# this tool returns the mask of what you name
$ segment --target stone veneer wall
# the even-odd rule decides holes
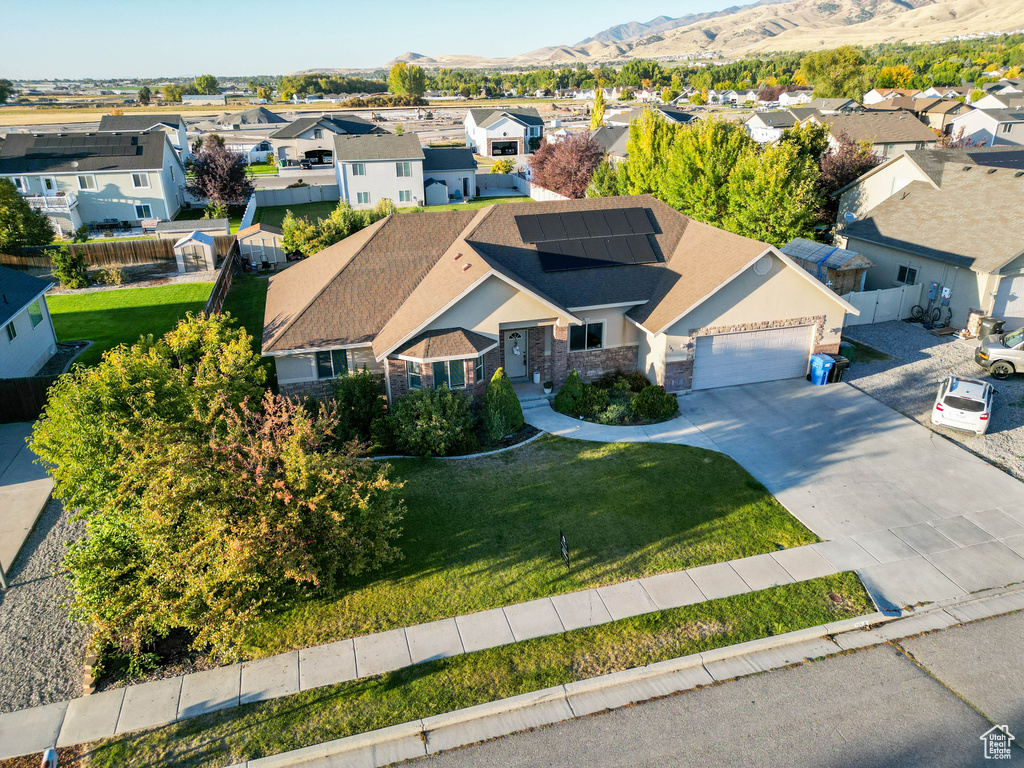
[[[567,366],[568,370],[576,369],[584,381],[593,381],[605,374],[620,370],[626,372],[636,370],[639,366],[637,345],[631,345],[567,353]]]
[[[493,350],[484,356],[483,379],[478,383],[475,378],[475,358],[465,358],[466,394],[478,402],[482,400],[486,392],[486,387],[498,366],[498,355],[497,350]],[[397,399],[409,392],[408,379],[405,360],[386,359],[392,399]],[[421,363],[421,379],[423,388],[433,387],[433,374],[432,363]]]
[[[554,384],[555,388],[561,387],[571,369],[568,366],[568,336],[569,330],[568,326],[562,326],[554,325],[552,329],[553,338],[551,351],[550,378]]]
[[[666,361],[664,371],[664,387],[666,391],[673,392],[686,391],[690,389],[692,385],[693,363],[693,358],[685,360]]]
[[[552,368],[551,355],[545,354],[545,337],[548,325],[528,328],[510,329],[499,331],[498,347],[495,351],[497,356],[497,366],[505,367],[505,334],[512,331],[525,332],[526,336],[527,370],[526,377],[532,381],[533,370],[538,370],[541,375],[541,382],[551,380]]]
[[[286,383],[279,384],[279,390],[280,394],[288,397],[295,397],[304,398],[309,397],[321,400],[333,399],[334,395],[333,379],[322,379],[313,381]]]

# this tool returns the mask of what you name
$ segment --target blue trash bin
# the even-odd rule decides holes
[[[835,362],[831,356],[819,353],[811,355],[811,383],[815,385],[825,385],[828,381],[829,373]]]

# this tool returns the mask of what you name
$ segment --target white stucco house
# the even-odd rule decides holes
[[[471,198],[476,195],[476,181],[477,163],[472,151],[463,147],[443,148],[423,147],[424,198],[427,205],[439,205]]]
[[[812,98],[812,91],[806,90],[798,90],[794,91],[787,91],[780,94],[778,100],[780,106],[786,107],[799,106],[804,105],[810,102]]]
[[[1024,109],[974,109],[954,118],[950,124],[950,133],[955,136],[962,130],[964,136],[975,142],[983,142],[985,146],[1010,145],[1024,145]]]
[[[56,351],[56,338],[44,294],[52,287],[52,283],[16,270],[0,266],[0,362],[0,378],[18,378],[31,376],[38,372]]]
[[[535,108],[500,108],[496,109],[469,109],[464,122],[466,146],[476,154],[492,157],[507,155],[522,155],[531,153],[543,138],[544,122]]]
[[[61,233],[69,234],[82,225],[113,220],[135,226],[146,220],[171,220],[185,202],[185,169],[166,132],[158,130],[122,133],[89,132],[56,134],[11,133],[0,146],[0,177],[9,179],[33,207],[45,213]]]
[[[389,199],[398,207],[421,206],[425,204],[423,163],[425,156],[417,135],[410,133],[400,135],[382,133],[358,135],[334,135],[333,140],[333,152],[335,159],[335,173],[341,200],[348,201],[353,208],[360,209],[372,208],[383,199]]]
[[[774,111],[772,112],[759,112],[752,115],[744,122],[744,126],[753,140],[760,144],[769,144],[778,141],[781,137],[785,129],[794,127],[798,122],[795,116],[789,111]]]

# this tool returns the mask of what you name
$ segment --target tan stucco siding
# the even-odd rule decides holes
[[[500,329],[553,323],[557,315],[553,309],[495,276],[491,276],[427,326],[425,330],[449,328],[463,328],[497,338]]]
[[[315,353],[310,352],[276,356],[275,361],[278,382],[283,384],[315,381],[317,378]],[[347,349],[348,368],[350,372],[361,371],[365,365],[370,371],[377,373],[383,373],[383,363],[376,361],[369,347]]]
[[[586,323],[604,323],[604,333],[603,346],[606,348],[638,344],[640,334],[639,329],[633,324],[626,320],[625,313],[632,307],[615,307],[611,308],[588,310],[578,310],[573,313]]]
[[[649,380],[660,385],[664,385],[664,372],[666,341],[666,336],[662,334],[657,335],[638,330],[638,366]]]
[[[847,191],[840,198],[838,220],[841,226],[845,221],[845,214],[850,211],[859,219],[879,204],[914,181],[927,181],[927,178],[909,158],[903,156],[889,164]]]
[[[673,324],[666,332],[666,359],[671,360],[687,359],[690,355],[691,333],[695,329],[739,326],[784,321],[793,319],[825,316],[825,322],[821,344],[827,345],[839,343],[845,315],[844,307],[803,276],[799,267],[790,267],[773,255],[771,270],[762,277],[749,268],[705,302]]]

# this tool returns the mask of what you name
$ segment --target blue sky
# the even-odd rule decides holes
[[[548,45],[571,44],[611,26],[632,21],[647,21],[662,14],[674,17],[728,6],[727,0],[595,1],[523,0],[507,4],[486,0],[344,0],[332,2],[283,2],[279,0],[48,0],[5,3],[0,78],[146,77],[181,76],[208,73],[220,75],[277,74],[321,67],[375,67],[408,50],[424,54],[516,55]]]

